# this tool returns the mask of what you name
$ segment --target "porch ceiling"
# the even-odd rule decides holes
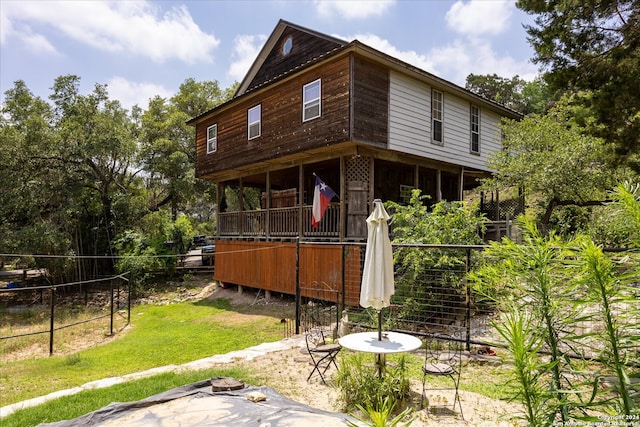
[[[414,155],[407,154],[353,141],[347,142],[315,149],[302,151],[279,157],[237,167],[223,171],[202,176],[201,178],[214,182],[222,182],[248,178],[266,174],[266,173],[298,166],[316,163],[348,156],[359,155],[394,162],[440,170],[452,173],[459,173],[462,166],[437,161]],[[491,173],[488,171],[464,168],[466,176],[484,177]],[[260,179],[254,184],[263,183],[264,179]],[[254,183],[250,178],[246,183]]]
[[[255,163],[245,165],[224,171],[203,176],[200,178],[215,182],[219,182],[230,181],[248,177],[255,175],[264,174],[268,171],[274,171],[306,164],[316,163],[322,161],[358,154],[358,144],[352,141],[311,150],[307,150]]]

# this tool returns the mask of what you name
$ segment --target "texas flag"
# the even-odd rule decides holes
[[[336,195],[334,191],[317,176],[316,175],[316,180],[314,194],[312,212],[312,224],[313,228],[317,228],[332,198]]]

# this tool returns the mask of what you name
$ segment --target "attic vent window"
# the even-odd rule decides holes
[[[284,56],[288,55],[291,51],[293,42],[292,37],[288,37],[283,44],[282,49],[282,53]]]

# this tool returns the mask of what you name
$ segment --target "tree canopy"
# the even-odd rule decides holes
[[[188,78],[171,99],[152,98],[146,111],[136,106],[129,112],[116,100],[110,99],[106,85],[96,84],[90,94],[81,94],[79,76],[67,75],[55,79],[48,102],[34,95],[23,81],[18,81],[5,94],[5,102],[0,113],[0,180],[3,186],[0,196],[0,253],[24,254],[75,255],[93,257],[91,264],[84,267],[93,274],[103,274],[114,268],[112,260],[100,257],[115,255],[122,237],[138,232],[147,233],[150,237],[156,231],[144,229],[151,223],[143,218],[167,206],[169,214],[157,216],[171,219],[176,223],[167,229],[165,240],[175,240],[170,234],[179,229],[186,229],[178,212],[196,213],[198,209],[214,204],[214,186],[194,178],[195,158],[194,129],[184,124],[187,120],[229,99],[233,93],[233,87],[225,90],[220,89],[217,82],[198,82]],[[65,275],[65,258],[56,258],[61,261],[36,260],[30,263],[49,269],[53,275]],[[146,241],[156,240],[162,245],[162,238],[155,237]]]
[[[618,161],[627,164],[640,172],[640,3],[636,0],[611,0],[607,1],[587,0],[578,2],[571,0],[519,0],[516,5],[524,11],[535,16],[535,25],[526,26],[530,41],[536,52],[534,61],[545,66],[548,72],[545,77],[552,90],[566,90],[581,94],[581,102],[590,108],[597,121],[588,129],[614,145]]]
[[[545,82],[542,78],[538,78],[530,82],[528,82],[517,75],[511,78],[502,77],[495,74],[479,75],[469,74],[466,79],[465,88],[487,99],[494,101],[522,114],[541,113],[545,111],[548,103],[552,100],[552,96]]]
[[[608,148],[602,139],[588,134],[580,124],[573,120],[572,109],[567,101],[562,101],[545,115],[532,114],[519,121],[507,121],[503,127],[503,150],[491,155],[488,162],[490,167],[496,171],[493,178],[484,183],[490,187],[495,188],[515,187],[523,188],[529,200],[537,203],[539,220],[544,225],[548,226],[555,209],[560,206],[592,206],[602,204],[607,198],[607,191],[623,179],[624,170],[611,167],[606,161]]]

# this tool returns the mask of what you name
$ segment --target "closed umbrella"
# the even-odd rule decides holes
[[[373,211],[367,219],[368,236],[365,253],[365,259],[360,294],[360,305],[365,308],[372,307],[378,312],[378,340],[382,339],[382,320],[381,309],[390,305],[390,299],[394,292],[394,282],[393,259],[391,243],[389,238],[387,221],[391,218],[386,211],[381,200],[375,198]]]

